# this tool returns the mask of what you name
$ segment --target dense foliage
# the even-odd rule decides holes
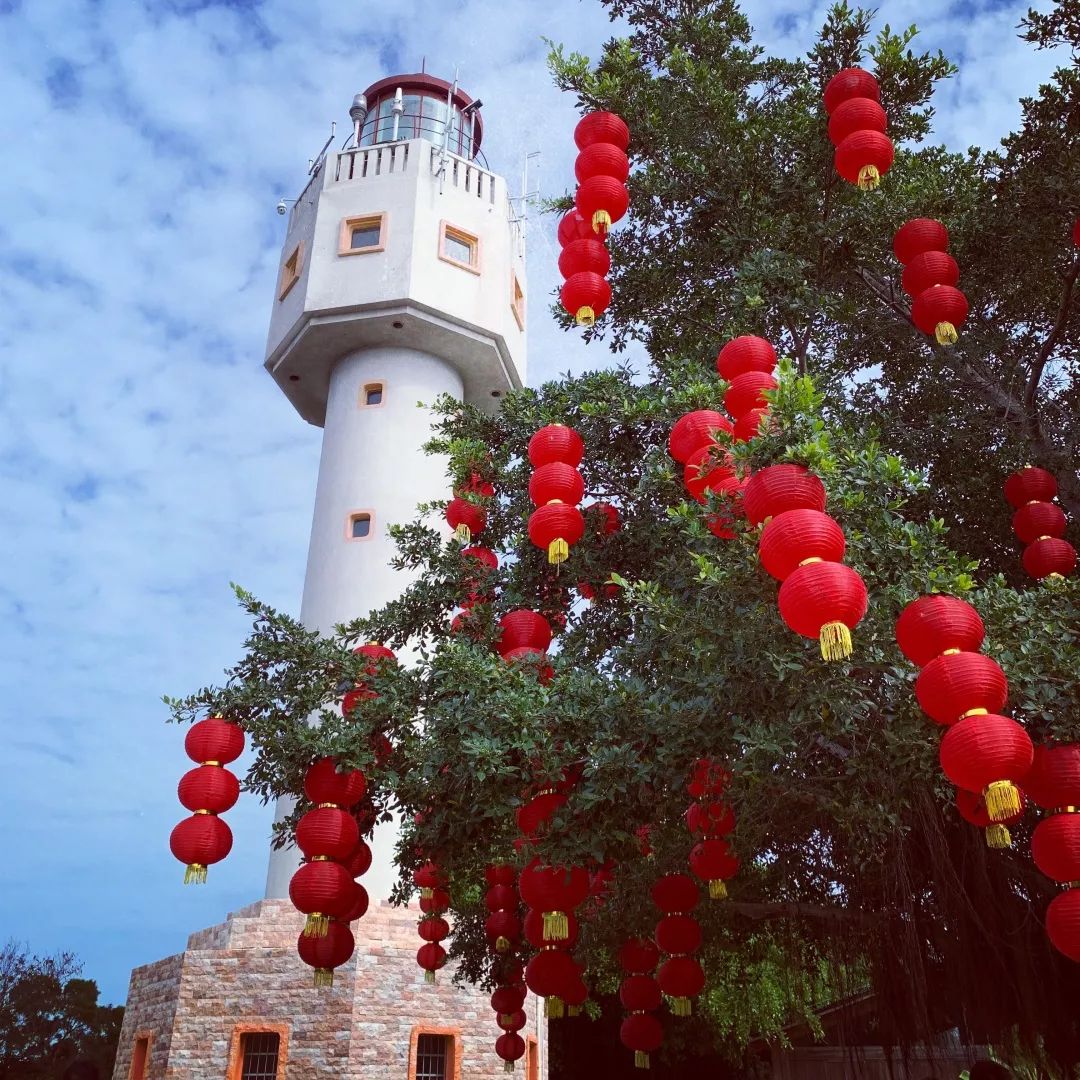
[[[686,782],[691,763],[704,756],[730,762],[742,869],[727,900],[702,911],[711,1034],[731,1056],[826,1001],[871,987],[881,1000],[882,1040],[906,1046],[948,1026],[977,1041],[1011,1039],[1058,1062],[1080,1061],[1079,972],[1049,948],[1039,920],[1053,889],[1028,860],[1024,825],[1011,852],[989,852],[979,831],[961,823],[936,761],[937,734],[912,697],[913,670],[894,645],[893,624],[905,602],[934,589],[966,597],[987,622],[987,651],[1009,675],[1012,711],[1036,738],[1080,739],[1080,588],[1022,584],[1000,485],[1012,466],[1029,458],[1057,472],[1074,522],[1080,515],[1074,448],[1080,317],[1069,298],[1080,267],[1061,200],[1080,170],[1076,71],[1064,70],[1025,107],[1024,128],[997,152],[905,149],[878,194],[865,196],[834,178],[819,96],[829,74],[870,54],[896,139],[918,140],[928,135],[932,84],[951,73],[946,59],[911,52],[912,31],[866,42],[869,14],[837,6],[806,61],[771,59],[750,45],[750,27],[732,3],[610,1],[635,33],[608,45],[598,66],[554,52],[555,77],[587,104],[621,112],[634,132],[631,223],[615,233],[615,304],[594,335],[645,341],[652,363],[647,382],[623,367],[572,377],[509,396],[498,417],[441,399],[431,451],[445,455],[456,486],[477,471],[497,487],[483,541],[502,555],[466,633],[451,633],[450,616],[471,589],[464,561],[428,508],[398,531],[399,565],[415,582],[388,607],[323,637],[241,593],[256,626],[226,684],[171,703],[179,720],[213,710],[240,722],[259,750],[246,784],[267,799],[299,791],[306,764],[325,753],[370,771],[375,804],[408,822],[400,853],[405,882],[424,851],[449,872],[462,975],[483,980],[490,960],[481,930],[483,866],[516,855],[514,811],[530,789],[580,771],[572,796],[537,849],[552,861],[616,865],[608,894],[590,907],[578,953],[597,992],[616,987],[613,947],[656,923],[647,888],[656,875],[687,865]],[[776,612],[776,583],[758,567],[753,530],[720,542],[705,527],[710,510],[688,500],[665,441],[677,416],[719,402],[724,387],[711,362],[724,338],[743,331],[770,335],[788,354],[773,407],[779,431],[735,450],[742,472],[781,460],[805,463],[821,476],[871,598],[850,663],[824,664],[816,644],[791,635]],[[586,501],[616,504],[623,527],[605,536],[598,513],[559,573],[526,538],[529,436],[551,421],[573,425],[584,438]],[[929,344],[909,324],[889,246],[895,226],[914,214],[944,217],[977,313],[951,352]],[[559,626],[548,684],[530,663],[507,665],[492,649],[498,615],[517,606],[538,609]],[[351,647],[370,639],[413,650],[413,664],[375,677],[376,696],[343,719],[340,696],[365,674]],[[1027,30],[1039,45],[1075,35],[1069,5]],[[372,735],[383,732],[395,745],[390,762],[373,770]],[[610,579],[619,587],[584,603],[577,585]]]

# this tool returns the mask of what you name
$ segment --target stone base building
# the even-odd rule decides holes
[[[332,989],[314,989],[311,970],[296,955],[296,940],[305,920],[287,900],[262,900],[229,915],[224,923],[191,935],[185,952],[133,970],[113,1080],[506,1080],[503,1063],[493,1052],[499,1031],[486,993],[470,986],[454,987],[449,967],[439,973],[437,984],[427,984],[415,958],[418,945],[416,909],[375,904],[353,928],[357,949],[351,961],[336,970]],[[519,1080],[543,1080],[547,1076],[543,1011],[531,994],[525,1006],[529,1021],[521,1033],[528,1049],[514,1071]]]

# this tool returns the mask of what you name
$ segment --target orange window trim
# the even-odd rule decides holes
[[[437,254],[439,259],[451,265],[468,271],[479,276],[481,272],[481,242],[478,236],[443,219],[440,223]],[[471,247],[472,256],[470,262],[464,262],[445,253],[445,241],[448,235]]]
[[[304,244],[301,240],[296,247],[282,263],[279,280],[278,300],[283,300],[300,278],[304,267]],[[294,264],[290,270],[290,263]]]
[[[339,243],[338,256],[347,256],[381,252],[385,250],[387,242],[387,234],[389,223],[389,214],[384,211],[361,215],[356,215],[342,219],[339,234]],[[358,248],[351,248],[352,230],[357,226],[379,224],[379,244]]]
[[[416,1080],[418,1043],[421,1035],[430,1035],[443,1036],[449,1038],[449,1059],[447,1073],[449,1080],[461,1080],[461,1045],[462,1029],[458,1027],[442,1027],[423,1025],[415,1025],[411,1031],[409,1055],[408,1080]]]
[[[128,1080],[145,1080],[149,1075],[149,1069],[151,1053],[155,1032],[150,1029],[138,1029],[135,1034],[132,1046],[132,1056],[128,1073]]]
[[[360,508],[349,511],[346,517],[345,528],[345,539],[350,542],[366,542],[374,539],[376,528],[376,515],[374,509]],[[353,519],[365,515],[369,518],[369,529],[367,536],[357,537],[353,536],[352,531]]]
[[[230,1041],[228,1064],[225,1076],[226,1080],[240,1080],[243,1067],[243,1035],[251,1034],[277,1033],[279,1038],[278,1061],[277,1065],[276,1080],[286,1080],[286,1067],[288,1055],[288,1043],[290,1028],[289,1024],[262,1022],[241,1022],[234,1025]]]

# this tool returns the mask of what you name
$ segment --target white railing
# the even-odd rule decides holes
[[[337,155],[334,183],[363,179],[374,176],[406,172],[408,163],[410,142],[387,144],[361,147],[340,152]]]
[[[433,175],[439,175],[441,167],[445,169],[444,182],[490,203],[495,204],[495,175],[468,160],[449,153],[444,154],[441,149],[433,146],[430,150],[430,167]]]

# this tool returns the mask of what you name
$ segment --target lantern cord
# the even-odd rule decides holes
[[[872,165],[865,165],[859,171],[857,184],[860,189],[865,191],[874,190],[880,185],[880,173],[876,166]]]
[[[550,564],[558,566],[567,559],[569,554],[569,546],[566,540],[561,538],[557,538],[549,543],[548,548],[548,559]]]
[[[641,1051],[635,1051],[635,1067],[643,1069],[650,1069],[650,1061],[648,1053]]]
[[[575,318],[578,326],[590,327],[594,325],[596,317],[593,307],[588,306],[582,306],[577,310]]]
[[[565,941],[569,936],[569,924],[567,915],[559,911],[543,912],[543,938],[544,942],[559,941]]]
[[[985,831],[987,844],[988,848],[999,850],[1011,848],[1011,835],[1006,825],[995,823],[986,827]]]
[[[984,797],[988,813],[992,822],[999,823],[1004,822],[1020,813],[1022,809],[1020,795],[1016,787],[1009,780],[1002,780],[991,783],[984,791]]]
[[[334,976],[333,969],[321,968],[316,968],[314,974],[314,986],[317,988],[329,988],[333,986]]]
[[[184,880],[184,884],[205,884],[207,879],[207,874],[208,870],[207,866],[202,864],[193,863],[186,866]]]
[[[819,637],[822,657],[827,661],[835,661],[847,658],[852,654],[853,648],[850,630],[844,623],[837,621],[824,623],[820,630]]]
[[[327,915],[319,913],[308,913],[303,932],[303,936],[308,937],[326,937],[328,932],[329,918]]]
[[[936,324],[934,334],[936,341],[941,345],[951,345],[956,343],[958,339],[958,334],[954,325],[947,321],[943,321]]]
[[[564,1015],[564,1003],[562,998],[554,995],[545,998],[545,1016],[550,1019],[561,1019]]]
[[[720,879],[710,880],[708,889],[710,898],[714,900],[720,900],[727,899],[728,893],[724,880]]]

